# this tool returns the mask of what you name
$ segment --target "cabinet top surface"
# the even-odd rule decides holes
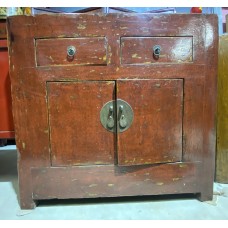
[[[218,20],[217,15],[213,14],[163,14],[141,13],[113,13],[107,14],[99,13],[95,14],[79,13],[77,14],[58,14],[50,15],[46,14],[30,16],[12,16],[7,18],[9,31],[18,34],[26,34],[27,36],[40,37],[56,37],[60,38],[61,36],[70,37],[95,36],[106,36],[106,35],[114,37],[129,36],[186,36],[191,35],[195,36],[199,39],[200,34],[214,33],[217,34]]]
[[[136,73],[136,69],[142,68],[145,78],[152,77],[157,72],[165,72],[167,68],[173,69],[174,65],[180,67],[172,71],[173,77],[168,69],[170,77],[178,78],[180,73],[184,71],[187,78],[186,72],[191,72],[190,75],[203,75],[199,67],[199,72],[193,73],[194,65],[200,65],[205,64],[208,58],[206,54],[210,49],[214,54],[209,56],[215,63],[217,60],[216,52],[218,39],[218,24],[217,15],[213,14],[162,14],[140,13],[116,13],[104,14],[100,13],[94,14],[80,13],[78,14],[57,14],[49,15],[45,14],[32,16],[14,16],[7,18],[7,25],[11,60],[14,65],[14,69],[31,68],[42,69],[50,67],[52,70],[60,67],[68,72],[68,77],[71,78],[70,72],[86,69],[89,73],[86,78],[99,79],[106,78],[125,78],[126,72],[121,69],[125,70],[133,77],[143,74],[141,70]],[[73,45],[76,51],[73,59],[68,59],[67,54],[67,49]],[[159,58],[155,58],[153,48],[157,45],[161,46],[161,50]],[[101,71],[98,78],[94,67]],[[157,68],[157,71],[152,71],[152,68]],[[15,53],[21,56],[16,58]],[[105,75],[103,71],[106,66]],[[12,50],[15,54],[11,55]],[[74,77],[80,77],[74,74]]]
[[[92,16],[97,15],[101,17],[107,17],[112,16],[117,17],[128,16],[126,17],[139,16],[149,16],[158,18],[159,17],[180,17],[178,16],[184,17],[182,16],[191,18],[196,17],[194,18],[208,17],[213,17],[217,18],[218,17],[217,14],[198,14],[178,13],[173,14],[163,13],[128,13],[124,12],[114,13],[105,13],[95,12],[93,13],[65,13],[45,14],[40,14],[28,16],[26,15],[15,15],[7,17],[7,20],[13,18],[20,18],[24,17],[28,18],[32,17],[34,18],[43,17],[47,17],[51,18],[56,17],[66,17],[72,18],[80,16]]]

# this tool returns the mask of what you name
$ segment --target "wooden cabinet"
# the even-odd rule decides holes
[[[19,155],[19,176],[21,208],[33,208],[37,200],[57,198],[82,198],[191,193],[195,194],[202,200],[208,200],[212,198],[215,156],[215,123],[216,97],[217,55],[217,17],[213,15],[167,15],[111,13],[107,14],[42,15],[30,17],[19,16],[8,19],[12,89],[17,145]]]
[[[14,138],[14,128],[12,112],[11,90],[11,86],[9,72],[9,67],[8,48],[6,34],[6,20],[2,19],[0,19],[0,143],[1,145],[1,140],[9,138]]]

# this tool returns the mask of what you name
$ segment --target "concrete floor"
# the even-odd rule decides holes
[[[191,220],[228,219],[228,185],[215,183],[214,186],[214,196],[213,201],[207,202],[200,202],[191,195],[148,197],[132,197],[105,199],[68,200],[63,200],[41,201],[37,208],[33,210],[21,210],[18,203],[17,161],[16,149],[14,145],[0,148],[0,220],[32,220],[34,219],[39,220],[52,219],[56,220],[60,219],[89,220],[111,220],[136,220],[134,219],[142,220],[180,220],[187,219]]]

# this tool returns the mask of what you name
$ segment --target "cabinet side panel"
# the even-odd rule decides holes
[[[203,147],[204,145],[203,154],[203,161],[201,177],[201,185],[202,189],[201,194],[201,200],[212,199],[213,193],[213,188],[215,165],[215,160],[216,138],[216,110],[217,88],[217,81],[218,59],[218,20],[217,15],[205,15],[204,29],[205,35],[205,49],[206,53],[205,57],[206,69],[205,75],[204,102],[204,121],[203,119],[204,130]]]
[[[217,147],[216,170],[216,181],[223,183],[228,183],[228,34],[220,36],[219,43],[219,58],[218,91],[218,105],[217,126]]]
[[[45,82],[39,80],[34,69],[34,52],[33,21],[31,17],[26,18],[18,16],[18,20],[13,20],[13,18],[8,18],[7,23],[9,50],[10,72],[13,116],[15,129],[15,136],[18,154],[18,168],[19,180],[20,200],[21,208],[31,208],[35,206],[32,196],[31,184],[32,182],[31,171],[31,167],[46,166],[46,167],[50,166],[48,124],[46,102],[46,86]]]

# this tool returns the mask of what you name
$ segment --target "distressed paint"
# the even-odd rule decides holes
[[[22,142],[22,148],[25,149],[26,147],[26,146],[25,142]]]
[[[76,27],[80,30],[82,30],[86,29],[86,25],[80,24]]]
[[[145,166],[139,167],[135,166],[129,167],[107,166],[99,166],[95,167],[87,166],[72,166],[67,169],[69,176],[77,179],[77,182],[65,177],[65,167],[47,168],[32,168],[33,185],[34,199],[70,198],[105,197],[124,195],[124,196],[141,195],[143,190],[143,195],[150,195],[152,194],[157,195],[161,194],[162,189],[163,194],[178,193],[184,193],[197,192],[199,188],[197,180],[197,176],[200,169],[200,163],[189,163],[188,169],[184,170],[179,168],[178,164],[172,163],[174,164],[166,164],[154,166]],[[177,181],[173,181],[173,179],[178,177],[181,179]],[[58,189],[63,187],[64,191],[64,194]],[[45,188],[39,183],[46,183]],[[148,174],[145,179],[145,173],[149,173]],[[97,177],[101,178],[92,178],[92,176]],[[42,173],[44,169],[46,172]]]

